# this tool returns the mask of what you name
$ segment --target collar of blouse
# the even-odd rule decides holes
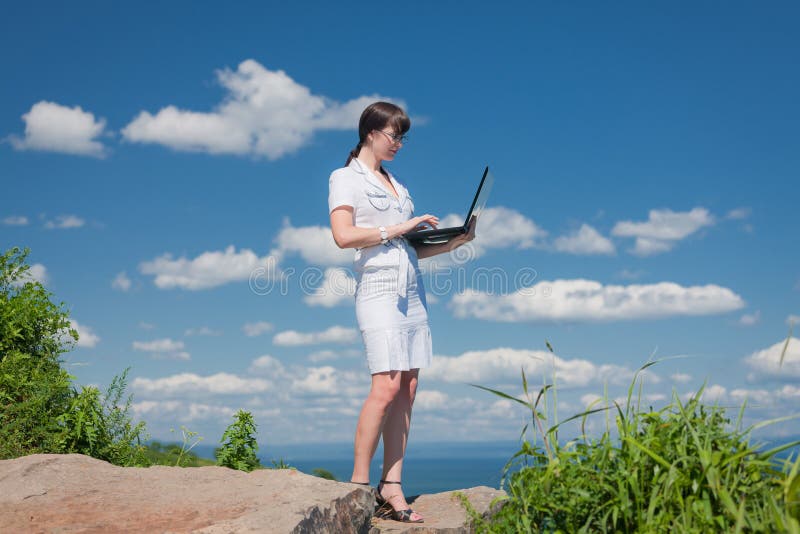
[[[388,193],[401,207],[405,205],[408,195],[407,190],[397,182],[391,172],[387,171],[390,180],[400,197],[395,197],[395,193],[388,189],[382,180],[381,180],[357,158],[353,158],[349,167],[359,174],[363,175],[366,181],[372,185],[378,187]]]

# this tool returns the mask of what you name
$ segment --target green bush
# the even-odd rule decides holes
[[[13,248],[0,256],[0,458],[10,458],[38,452],[57,452],[58,438],[62,430],[58,418],[69,409],[72,400],[71,377],[61,367],[59,355],[71,349],[79,336],[72,327],[63,303],[56,305],[50,299],[51,295],[40,283],[30,279],[29,268],[24,262],[28,252]]]
[[[150,465],[143,443],[144,422],[133,425],[129,414],[131,398],[127,398],[124,405],[120,405],[126,386],[128,368],[121,375],[114,378],[105,395],[101,395],[100,391],[94,387],[83,387],[80,392],[72,396],[70,408],[58,418],[62,431],[59,437],[59,446],[60,452],[85,454],[117,465],[128,466],[143,466]]]
[[[256,426],[252,414],[246,411],[240,410],[235,415],[235,420],[224,432],[221,440],[223,445],[215,451],[218,465],[249,472],[262,466],[257,456],[258,446],[255,436],[256,432]]]
[[[30,251],[13,248],[0,255],[0,460],[29,454],[73,452],[90,455],[120,465],[149,465],[141,444],[145,423],[132,424],[129,412],[130,398],[121,406],[126,383],[127,371],[115,378],[104,396],[94,387],[83,388],[79,393],[72,385],[72,377],[63,369],[60,355],[72,349],[78,339],[78,332],[73,329],[63,302],[57,305],[51,301],[52,294],[30,276],[25,260]]]
[[[499,512],[489,520],[483,520],[468,506],[479,532],[740,532],[800,532],[800,460],[778,460],[775,455],[799,444],[794,443],[763,452],[750,442],[751,430],[774,421],[741,430],[743,407],[733,428],[723,408],[701,404],[702,390],[685,403],[675,394],[671,403],[660,410],[642,409],[634,393],[636,376],[629,390],[626,404],[590,409],[544,430],[546,415],[539,408],[555,390],[546,384],[533,399],[523,370],[522,378],[525,400],[479,386],[495,394],[518,402],[531,411],[533,435],[541,437],[541,444],[525,441],[506,467],[504,484],[508,495]],[[606,430],[597,440],[583,434],[586,418],[597,411],[615,415],[615,437],[607,417]],[[558,442],[558,430],[565,422],[581,420],[581,436],[563,445]]]

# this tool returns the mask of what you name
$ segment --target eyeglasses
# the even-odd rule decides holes
[[[374,130],[380,132],[387,136],[393,143],[398,143],[403,144],[408,141],[408,135],[396,135],[392,133],[386,132],[382,130]]]

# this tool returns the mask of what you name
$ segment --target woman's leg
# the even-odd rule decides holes
[[[356,430],[354,452],[354,467],[351,482],[369,482],[369,466],[377,446],[387,415],[401,388],[402,374],[399,370],[372,374],[372,383],[370,392],[362,407]]]
[[[383,479],[391,481],[402,481],[402,467],[409,431],[412,409],[417,386],[419,369],[401,372],[400,388],[395,400],[391,405],[383,429],[384,455]],[[400,487],[396,485],[384,485],[381,493],[385,499],[390,496],[399,495],[391,499],[391,503],[395,509],[400,510],[409,508]]]

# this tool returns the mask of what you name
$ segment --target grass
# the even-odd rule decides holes
[[[527,378],[522,371],[523,399],[478,385],[474,386],[525,406],[532,418],[522,431],[520,449],[505,466],[502,484],[508,495],[498,513],[488,519],[480,517],[468,502],[464,503],[478,532],[654,532],[785,532],[800,534],[800,462],[795,451],[782,460],[775,456],[799,445],[798,441],[767,450],[750,440],[753,430],[793,418],[798,414],[743,427],[744,404],[732,423],[725,408],[701,402],[703,388],[686,402],[674,393],[669,405],[657,410],[642,406],[642,372],[659,361],[649,361],[634,374],[624,404],[601,399],[584,411],[558,423],[555,402],[556,396],[555,379],[534,392],[529,390]],[[604,412],[606,428],[598,438],[585,433],[587,418]],[[572,420],[580,423],[580,436],[561,445],[558,430]],[[554,423],[545,429],[549,416]]]

